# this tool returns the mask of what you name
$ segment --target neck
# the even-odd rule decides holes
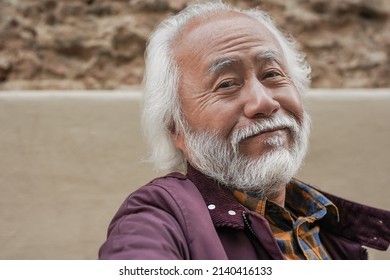
[[[284,207],[285,203],[286,190],[286,186],[284,185],[280,187],[278,191],[271,195],[266,198],[270,201],[271,201],[276,204],[282,207]]]

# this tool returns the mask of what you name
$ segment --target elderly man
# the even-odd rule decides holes
[[[293,178],[300,167],[307,149],[310,121],[302,105],[302,93],[309,87],[310,71],[302,55],[298,53],[293,42],[284,37],[264,12],[252,10],[242,11],[219,3],[188,6],[184,11],[162,22],[151,37],[147,48],[146,59],[143,123],[152,151],[151,158],[157,166],[163,169],[186,169],[186,176],[176,172],[154,180],[129,196],[110,224],[107,240],[99,250],[100,259],[363,259],[367,257],[365,246],[386,250],[390,241],[390,213],[347,201],[319,191],[308,185]]]

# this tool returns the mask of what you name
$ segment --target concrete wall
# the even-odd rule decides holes
[[[2,91],[0,97],[0,259],[96,259],[98,249],[105,238],[107,225],[121,203],[130,192],[158,175],[148,164],[142,162],[146,152],[139,125],[139,92],[43,92],[8,92]],[[353,200],[390,210],[390,150],[388,146],[390,138],[390,90],[384,90],[314,91],[307,95],[307,106],[313,118],[313,129],[311,147],[305,166],[298,177],[323,189]],[[376,259],[390,259],[390,252],[372,251],[369,256]]]

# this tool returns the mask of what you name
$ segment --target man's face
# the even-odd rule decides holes
[[[259,122],[276,117],[281,118],[290,118],[299,125],[303,122],[304,112],[300,95],[293,83],[288,76],[284,58],[279,45],[270,32],[259,22],[246,16],[230,12],[222,15],[211,16],[207,19],[197,19],[188,24],[174,44],[174,51],[181,75],[179,79],[179,98],[181,102],[181,108],[191,133],[210,133],[217,136],[219,140],[231,143],[236,146],[237,152],[247,158],[255,160],[260,158],[277,147],[287,150],[293,149],[294,137],[292,130],[287,128],[284,124],[273,126],[259,131],[253,130],[237,138],[236,133]],[[191,153],[186,144],[186,133],[180,132],[174,140],[176,147],[182,150],[187,160],[192,164]]]

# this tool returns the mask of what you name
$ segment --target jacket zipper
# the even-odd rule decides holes
[[[242,213],[245,226],[253,236],[257,239],[257,238],[256,234],[251,226],[251,225],[247,217],[247,213],[245,212]]]

